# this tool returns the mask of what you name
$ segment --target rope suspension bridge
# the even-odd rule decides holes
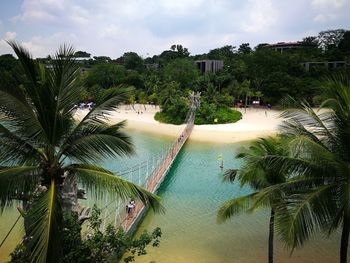
[[[200,93],[192,93],[190,97],[190,106],[186,116],[185,125],[173,143],[166,148],[163,152],[154,157],[150,160],[144,161],[121,172],[117,173],[117,175],[127,179],[145,188],[150,192],[155,193],[164,179],[171,166],[185,143],[189,137],[194,127],[195,113],[200,104]],[[136,227],[139,222],[146,211],[146,207],[143,203],[138,201],[134,204],[132,209],[129,213],[124,201],[117,199],[110,200],[106,199],[104,204],[101,209],[103,216],[102,230],[104,230],[107,222],[117,227],[122,227],[125,232],[132,232]]]

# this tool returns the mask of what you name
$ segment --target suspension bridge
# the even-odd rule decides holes
[[[192,93],[190,97],[190,105],[186,117],[185,124],[172,144],[167,147],[162,153],[158,153],[155,157],[142,162],[123,171],[117,173],[117,175],[127,179],[145,188],[150,192],[155,193],[163,181],[166,175],[181,149],[189,137],[194,126],[195,113],[200,104],[200,93]],[[130,233],[134,231],[148,208],[140,201],[135,202],[134,206],[129,213],[125,203],[126,202],[117,198],[109,201],[107,198],[101,208],[102,212],[102,231],[104,230],[107,224],[112,224],[116,227],[122,227],[124,231]],[[89,233],[89,228],[87,232]]]

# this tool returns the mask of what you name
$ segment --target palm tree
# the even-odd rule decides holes
[[[302,103],[301,108],[287,111],[283,113],[285,120],[284,129],[287,135],[293,138],[290,142],[290,156],[286,157],[277,156],[269,156],[265,161],[271,165],[288,167],[294,178],[289,182],[275,187],[270,187],[260,194],[260,198],[269,197],[274,191],[287,190],[290,194],[287,200],[288,204],[287,208],[288,212],[278,218],[278,230],[286,243],[293,249],[300,246],[314,233],[320,231],[326,231],[330,234],[338,228],[342,228],[340,252],[340,263],[346,263],[350,229],[350,79],[348,75],[337,75],[324,82],[323,88],[326,99],[317,112],[306,103]]]
[[[9,89],[0,87],[0,158],[1,162],[0,173],[0,206],[2,210],[11,204],[13,197],[29,201],[29,210],[24,213],[27,247],[30,252],[31,262],[57,262],[61,255],[60,233],[62,226],[62,217],[69,203],[64,187],[65,183],[75,177],[88,189],[94,191],[98,196],[115,195],[123,199],[135,197],[157,209],[160,208],[158,197],[148,192],[144,189],[115,175],[111,172],[94,164],[106,157],[126,156],[133,153],[133,146],[131,140],[121,129],[125,126],[124,122],[111,125],[106,122],[106,118],[126,96],[124,91],[114,90],[105,95],[101,103],[84,117],[79,120],[74,119],[72,107],[79,99],[80,89],[77,85],[78,68],[73,58],[74,50],[66,46],[61,47],[55,55],[49,68],[36,63],[31,57],[28,51],[14,42],[9,42],[17,56],[26,76],[26,81],[23,86]]]
[[[233,182],[237,179],[240,183],[241,187],[245,185],[249,185],[253,192],[245,196],[232,199],[224,203],[218,212],[218,221],[223,222],[232,216],[244,211],[253,211],[258,208],[263,207],[270,207],[269,237],[268,244],[268,262],[273,263],[273,247],[275,216],[284,205],[284,195],[283,191],[275,192],[268,197],[260,200],[258,197],[259,192],[270,186],[285,183],[287,179],[287,173],[282,169],[276,169],[266,164],[265,158],[270,155],[277,155],[282,156],[286,155],[283,142],[281,138],[267,137],[269,138],[262,138],[254,142],[246,149],[238,154],[235,158],[243,158],[244,164],[239,170],[233,169],[226,171],[224,176],[224,180]]]

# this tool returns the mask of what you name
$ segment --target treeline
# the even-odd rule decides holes
[[[201,108],[197,115],[197,123],[220,123],[231,122],[240,118],[239,114],[233,117],[233,113],[228,109],[238,102],[249,105],[252,100],[258,100],[264,105],[269,104],[283,106],[290,106],[287,97],[291,96],[297,99],[303,98],[313,105],[317,105],[322,99],[318,81],[333,71],[343,71],[344,68],[329,69],[322,65],[312,67],[307,71],[301,63],[312,61],[350,61],[350,32],[342,29],[321,31],[317,36],[309,36],[299,41],[300,47],[281,52],[276,51],[267,44],[259,44],[253,50],[248,43],[244,43],[237,47],[229,45],[211,50],[205,54],[191,56],[189,50],[181,45],[173,45],[167,50],[158,55],[144,59],[135,52],[128,52],[116,59],[105,56],[94,56],[82,50],[74,53],[81,65],[80,83],[82,88],[81,95],[81,100],[94,100],[98,103],[100,98],[110,89],[116,88],[122,85],[133,86],[134,89],[126,103],[149,103],[161,105],[162,113],[157,116],[158,120],[174,123],[180,123],[184,120],[188,107],[188,94],[192,91],[198,91],[202,93]],[[21,80],[16,59],[9,55],[2,55],[0,59],[0,75],[3,85],[19,85]],[[194,61],[205,59],[222,60],[224,64],[223,69],[215,73],[208,72],[201,75]],[[50,66],[51,57],[36,60]]]

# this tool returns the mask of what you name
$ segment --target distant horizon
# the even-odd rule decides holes
[[[238,47],[241,43],[249,43],[252,48],[261,43],[294,42],[308,36],[316,36],[321,31],[332,29],[350,29],[350,18],[347,13],[350,8],[350,0],[287,0],[283,1],[273,0],[223,0],[215,1],[195,0],[191,1],[181,0],[176,1],[158,0],[134,0],[126,2],[119,0],[111,0],[91,1],[77,0],[73,2],[66,0],[13,0],[4,2],[0,11],[0,39],[15,40],[24,45],[36,57],[44,57],[55,52],[60,45],[64,43],[70,44],[77,50],[85,51],[94,55],[117,58],[130,51],[135,52],[144,58],[159,54],[164,50],[168,50],[172,44],[180,44],[187,48],[192,55],[196,55],[206,53],[213,49],[229,45]],[[0,41],[0,54],[13,53],[5,41]]]
[[[93,54],[85,50],[77,49],[73,46],[75,52],[81,51],[86,52],[90,54],[90,57],[86,57],[88,61],[88,59],[94,59],[94,57],[108,57],[112,59],[110,60],[115,60],[123,56],[123,54],[127,53],[128,52],[132,52],[136,53],[143,59],[151,58],[154,56],[159,56],[162,52],[171,50],[171,46],[175,43],[169,45],[169,48],[163,50],[159,53],[151,55],[150,54],[146,57],[143,56],[135,51],[131,50],[123,52],[119,57],[111,57],[107,55],[103,54]],[[193,54],[189,49],[188,51],[190,52],[189,56],[195,56],[207,54],[212,50],[221,48],[225,46],[230,46],[234,47],[237,51],[240,45],[245,43],[241,43],[237,45],[231,45],[229,44],[218,47],[214,47],[214,48],[202,53],[197,54]],[[259,44],[275,44],[284,43],[288,44],[289,43],[293,43],[302,41],[302,39],[298,40],[292,41],[280,41],[272,43],[265,42],[261,42],[254,46],[250,45],[250,43],[249,42],[250,49],[251,47],[253,51]],[[40,56],[37,57],[33,56],[34,59],[46,58],[46,57],[55,55],[54,54],[54,53],[61,45],[66,44],[71,45],[68,43],[64,43],[62,44],[57,46],[55,50],[49,54],[39,57]],[[3,55],[11,54],[15,56],[11,49],[10,52],[6,53],[0,53],[0,56]],[[176,43],[176,46],[177,45],[181,45],[181,43]],[[188,47],[184,46],[182,47],[186,48]],[[332,29],[326,29],[329,30],[334,30]],[[4,41],[6,40],[2,40],[0,41]],[[82,58],[84,57],[80,57],[78,58]]]

